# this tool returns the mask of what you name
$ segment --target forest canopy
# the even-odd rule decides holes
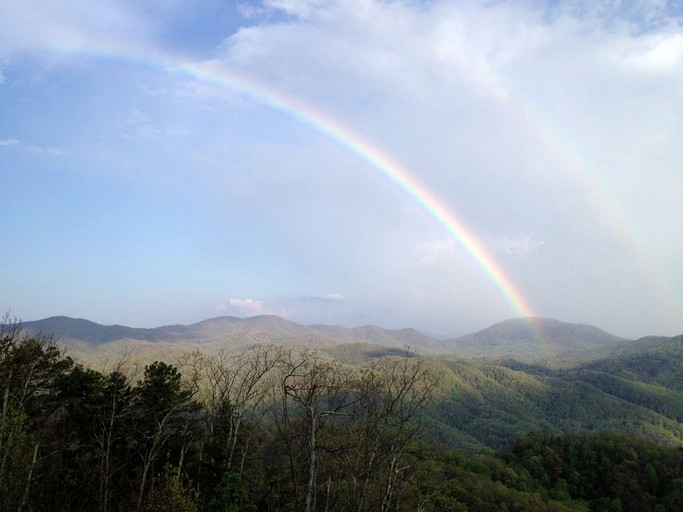
[[[442,510],[465,511],[674,510],[683,500],[683,450],[616,433],[562,435],[545,431],[528,434],[497,452],[461,453],[441,444],[425,426],[428,408],[443,397],[443,376],[429,360],[410,353],[378,357],[358,365],[349,366],[311,351],[260,345],[237,355],[188,353],[175,364],[158,361],[139,369],[124,358],[106,372],[85,367],[62,353],[54,338],[23,334],[18,323],[6,320],[0,325],[0,389],[3,395],[0,422],[0,506],[1,510],[114,511],[334,511]]]

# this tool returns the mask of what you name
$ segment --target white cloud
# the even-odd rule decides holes
[[[344,295],[337,293],[331,293],[326,295],[318,296],[307,296],[300,299],[305,302],[309,302],[324,303],[322,302],[335,303],[346,301],[346,297]]]
[[[0,2],[0,58],[31,51],[41,52],[43,57],[47,56],[46,50],[53,54],[65,54],[76,51],[86,51],[94,47],[108,46],[113,43],[126,42],[127,45],[144,44],[153,39],[155,23],[154,18],[145,19],[134,5],[125,2],[105,0],[96,4],[81,0],[67,2],[26,0],[21,2]]]
[[[683,60],[683,33],[676,31],[668,33],[656,33],[630,41],[622,51],[621,61],[630,67],[651,73],[660,74],[666,74],[674,72],[680,73]]]
[[[242,2],[237,3],[237,9],[241,16],[246,20],[250,20],[258,17],[264,14],[265,10],[263,7],[256,5],[252,3]]]
[[[458,250],[452,238],[445,239],[427,242],[418,245],[417,250],[418,263],[420,266],[427,267],[432,265],[445,258],[449,259],[457,254]]]
[[[62,156],[66,153],[64,149],[52,147],[46,147],[30,146],[29,149],[32,152],[38,154],[51,156],[58,157]]]
[[[155,140],[169,138],[181,138],[187,136],[188,134],[186,129],[173,126],[160,126],[152,117],[149,113],[136,109],[131,109],[125,121],[125,132],[120,136],[125,140]],[[145,94],[149,94],[146,89]]]
[[[231,298],[229,301],[229,305],[237,309],[246,314],[256,315],[264,313],[262,301],[249,298],[243,299],[237,299]]]
[[[506,254],[521,257],[526,257],[536,253],[545,242],[534,235],[528,234],[524,234],[515,237],[503,236],[496,238],[489,239],[490,245]]]
[[[157,127],[153,124],[151,115],[138,109],[131,109],[125,122],[129,130],[124,133],[121,137],[127,140],[152,139],[159,138],[162,134],[162,130]]]
[[[32,153],[57,157],[62,156],[66,153],[64,149],[55,147],[43,147],[31,145],[29,146],[22,145],[22,144],[18,139],[12,138],[6,139],[0,139],[0,147],[22,146]]]
[[[324,8],[326,3],[330,6],[329,2],[321,0],[265,0],[264,4],[273,9],[278,9],[283,11],[290,15],[305,19],[311,16],[316,12],[320,12],[321,8]],[[362,4],[368,2],[355,2],[354,7],[358,8]],[[322,9],[324,13],[325,9]]]

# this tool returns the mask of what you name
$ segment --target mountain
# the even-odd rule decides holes
[[[308,327],[323,335],[328,336],[341,343],[351,343],[366,342],[383,346],[400,347],[409,346],[425,352],[445,352],[446,348],[443,341],[434,338],[411,328],[407,328],[396,330],[387,329],[372,325],[352,328],[330,325],[312,325]]]
[[[63,341],[74,340],[84,341],[92,345],[104,343],[127,338],[148,341],[159,341],[163,328],[152,329],[134,328],[118,325],[103,325],[87,320],[60,316],[56,316],[36,321],[23,322],[22,326],[25,331],[31,334],[40,334],[51,335]]]
[[[245,318],[223,316],[205,320],[189,325],[170,325],[153,328],[135,328],[118,325],[102,325],[86,320],[60,316],[22,323],[24,330],[30,334],[53,334],[71,354],[92,363],[119,358],[123,353],[134,353],[147,363],[157,359],[172,360],[180,353],[199,349],[210,354],[219,350],[241,350],[256,344],[272,344],[319,348],[323,350],[342,345],[366,347],[357,354],[353,354],[354,348],[341,349],[340,354],[345,353],[348,360],[357,360],[369,357],[362,354],[376,354],[387,348],[402,350],[407,346],[422,353],[435,353],[445,351],[443,343],[412,329],[392,330],[370,325],[355,328],[327,325],[304,326],[271,314]]]
[[[541,318],[517,318],[504,321],[478,332],[449,340],[437,339],[410,328],[394,330],[371,325],[351,328],[334,325],[302,325],[271,314],[245,318],[225,316],[209,319],[189,325],[170,325],[153,328],[135,328],[118,325],[102,325],[86,320],[59,316],[23,323],[24,329],[30,333],[53,334],[65,345],[85,359],[92,359],[93,352],[108,353],[125,351],[144,352],[151,357],[162,357],[167,352],[199,349],[210,351],[226,348],[238,350],[256,344],[279,344],[327,348],[343,345],[365,346],[364,350],[372,353],[378,350],[366,347],[370,345],[402,349],[408,346],[422,354],[451,354],[463,357],[513,358],[519,361],[553,363],[559,366],[611,355],[620,349],[625,350],[633,342],[611,335],[596,327]]]
[[[625,346],[631,341],[610,334],[594,326],[562,322],[554,319],[538,318],[514,318],[496,324],[481,331],[442,342],[448,348],[448,352],[469,357],[508,357],[528,361],[579,360],[590,359],[611,354],[618,349]]]
[[[27,332],[54,333],[74,353],[89,361],[106,362],[132,351],[138,361],[166,360],[173,363],[181,352],[198,349],[208,353],[224,349],[240,350],[256,343],[274,343],[319,348],[323,354],[350,364],[359,364],[376,357],[402,355],[407,342],[424,352],[442,352],[440,357],[428,357],[428,364],[442,378],[422,422],[432,438],[451,447],[472,451],[502,448],[530,432],[546,430],[558,433],[582,433],[605,430],[630,434],[675,446],[683,446],[683,337],[652,337],[631,341],[613,336],[595,327],[546,319],[515,319],[505,321],[473,334],[447,341],[439,341],[411,329],[391,330],[373,326],[353,328],[319,325],[304,326],[275,316],[259,316],[250,318],[218,317],[186,326],[174,325],[148,329],[100,325],[86,320],[58,317],[23,324]]]
[[[189,325],[170,325],[153,328],[135,328],[118,325],[103,325],[83,319],[76,319],[64,316],[56,316],[37,321],[23,322],[22,327],[30,333],[52,334],[61,340],[77,340],[93,345],[124,339],[130,339],[154,342],[161,341],[204,340],[236,333],[259,331],[268,332],[274,336],[283,335],[303,335],[311,332],[305,327],[276,316],[257,316],[249,318],[241,318],[225,316],[210,319]]]

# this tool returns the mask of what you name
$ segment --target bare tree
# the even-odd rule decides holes
[[[95,440],[99,453],[99,468],[100,472],[99,493],[99,507],[101,512],[108,512],[111,495],[111,485],[112,473],[116,470],[112,466],[112,452],[116,443],[120,442],[124,438],[125,432],[120,424],[125,416],[130,413],[129,404],[131,389],[125,374],[125,370],[130,354],[126,353],[119,360],[115,366],[106,377],[104,393],[104,400],[98,416],[99,428],[95,435]]]
[[[358,399],[354,389],[350,371],[335,361],[327,361],[317,358],[315,352],[292,353],[290,350],[282,360],[281,371],[281,392],[282,410],[290,455],[290,464],[294,477],[296,473],[294,452],[294,440],[298,438],[303,440],[306,455],[305,462],[305,472],[306,484],[303,502],[305,512],[310,512],[316,509],[318,489],[317,480],[322,469],[326,470],[328,477],[325,485],[326,507],[330,504],[332,474],[335,470],[334,465],[330,463],[325,469],[319,466],[321,452],[336,458],[344,449],[345,436],[341,435],[339,429],[333,428],[341,421],[347,423],[351,415],[353,406]]]
[[[427,360],[408,356],[401,358],[383,358],[376,363],[373,369],[380,372],[383,378],[382,403],[381,419],[389,440],[385,447],[387,467],[385,469],[383,495],[380,507],[381,512],[389,511],[399,482],[408,480],[408,472],[414,468],[408,463],[404,463],[405,452],[420,432],[419,423],[420,414],[431,400],[439,377],[427,368]]]
[[[340,460],[344,468],[344,477],[352,491],[348,495],[348,507],[358,512],[369,510],[387,510],[397,503],[397,486],[409,478],[414,468],[405,459],[406,451],[417,438],[420,431],[419,418],[424,408],[431,399],[439,377],[428,368],[428,362],[407,351],[405,357],[386,357],[374,361],[354,374],[353,384],[357,398],[353,406],[352,421],[349,426],[350,438],[354,440],[353,448],[345,450]]]
[[[266,375],[282,360],[282,348],[270,346],[263,347],[257,346],[251,350],[231,356],[222,350],[216,357],[206,359],[206,375],[208,392],[209,434],[213,436],[217,418],[221,418],[227,426],[224,432],[223,445],[226,458],[226,470],[234,471],[233,465],[244,422],[249,418],[253,424],[257,424],[260,418],[258,411],[267,391]],[[241,474],[248,453],[251,432],[247,432],[243,440],[237,473]]]

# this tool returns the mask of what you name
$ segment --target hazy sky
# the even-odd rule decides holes
[[[470,332],[519,314],[522,302],[536,315],[595,325],[627,337],[683,333],[683,3],[673,1],[420,1],[322,0],[220,1],[67,1],[0,2],[0,305],[26,321],[62,314],[141,327],[193,322],[219,315],[277,314],[301,323],[374,324],[448,334]],[[428,209],[437,201],[463,230],[453,232]],[[399,166],[411,181],[406,190],[390,178]],[[383,168],[372,155],[390,159],[396,168]]]

